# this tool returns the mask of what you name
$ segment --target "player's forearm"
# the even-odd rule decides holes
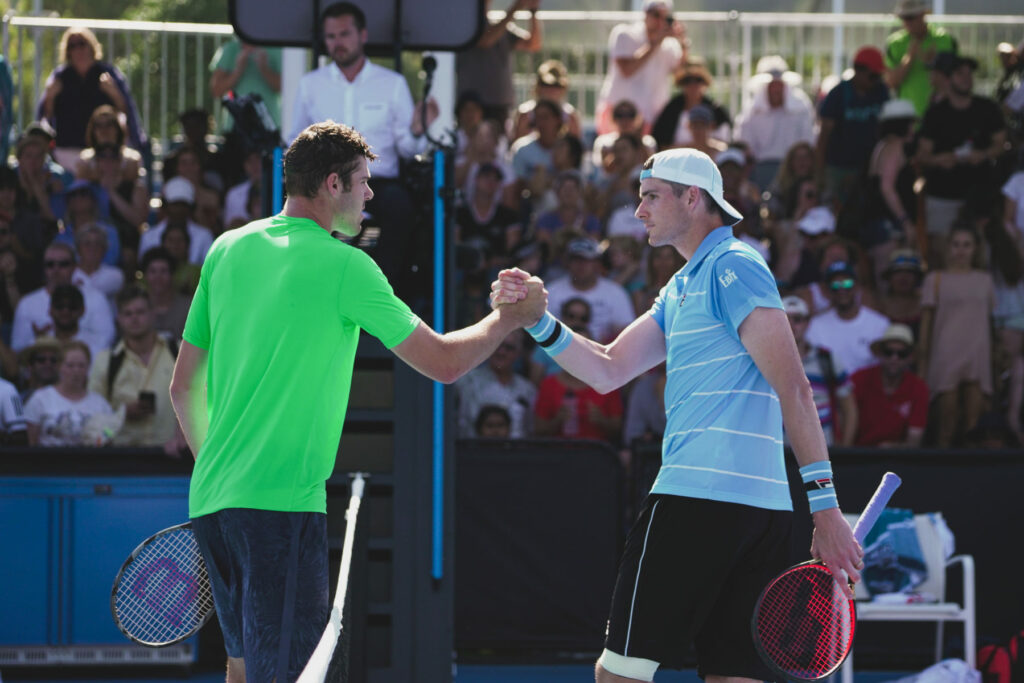
[[[179,426],[194,457],[198,454],[199,450],[205,438],[208,428],[208,422],[205,386],[201,391],[201,396],[199,390],[175,391],[172,386],[171,399],[173,407],[178,419]]]
[[[777,391],[782,409],[783,420],[795,458],[801,467],[816,462],[828,459],[828,450],[809,383],[804,377],[802,382],[797,381],[782,391]]]

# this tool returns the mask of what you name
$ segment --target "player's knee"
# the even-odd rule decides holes
[[[657,661],[634,657],[627,657],[605,649],[599,658],[596,665],[596,683],[621,683],[625,681],[641,681],[650,682],[654,680],[654,675],[659,665]]]

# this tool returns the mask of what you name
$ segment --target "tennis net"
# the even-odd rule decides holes
[[[359,510],[365,484],[363,474],[355,474],[352,481],[351,495],[346,513],[346,529],[335,596],[327,626],[315,650],[298,679],[298,683],[349,683],[349,661],[351,638],[351,598],[348,585]]]

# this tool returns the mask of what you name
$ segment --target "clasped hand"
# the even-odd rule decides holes
[[[504,315],[512,315],[523,326],[532,326],[543,316],[547,306],[547,292],[541,279],[518,268],[500,270],[497,280],[493,282],[491,287],[490,302],[493,309],[498,310]]]

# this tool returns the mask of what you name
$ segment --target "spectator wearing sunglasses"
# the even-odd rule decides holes
[[[731,119],[727,110],[713,100],[706,94],[713,81],[712,76],[703,59],[692,56],[675,74],[675,80],[680,92],[670,100],[660,112],[655,120],[652,133],[660,149],[683,146],[692,146],[693,138],[688,125],[692,113],[699,106],[710,112],[710,134],[715,139],[726,141],[731,137]]]
[[[51,295],[60,284],[72,284],[72,279],[76,272],[76,256],[73,248],[65,243],[53,242],[44,251],[44,286],[23,296],[15,311],[11,342],[11,349],[19,351],[31,345],[37,336],[54,334],[53,321],[49,314]],[[113,313],[105,296],[93,287],[84,284],[81,288],[84,299],[84,314],[80,321],[80,328],[104,346],[110,346],[114,337]]]
[[[51,336],[41,336],[19,354],[18,362],[20,366],[19,373],[21,380],[19,384],[22,407],[37,389],[52,385],[57,382],[61,344],[57,339]]]
[[[873,364],[875,360],[870,345],[883,334],[890,324],[888,318],[861,303],[859,282],[853,267],[849,262],[837,261],[827,267],[823,280],[831,308],[812,318],[808,328],[806,338],[813,345],[828,348],[839,365],[851,373]]]
[[[854,75],[835,86],[825,97],[819,109],[820,129],[816,146],[816,165],[823,178],[826,191],[841,206],[846,202],[878,139],[878,119],[883,105],[889,98],[888,89],[882,79],[885,68],[883,54],[874,47],[866,46],[858,49],[853,61]]]
[[[614,144],[621,136],[628,135],[640,136],[647,157],[657,152],[657,144],[653,136],[643,134],[645,122],[640,115],[636,105],[630,100],[624,99],[617,102],[612,109],[612,115],[613,130],[597,136],[594,141],[591,160],[593,168],[601,172],[607,172],[611,162],[614,158],[613,149]]]
[[[854,444],[858,446],[903,447],[919,447],[925,429],[928,411],[929,391],[925,381],[910,371],[913,362],[914,340],[911,328],[896,322],[870,345],[878,364],[860,370],[853,375],[854,396],[860,416]]]

